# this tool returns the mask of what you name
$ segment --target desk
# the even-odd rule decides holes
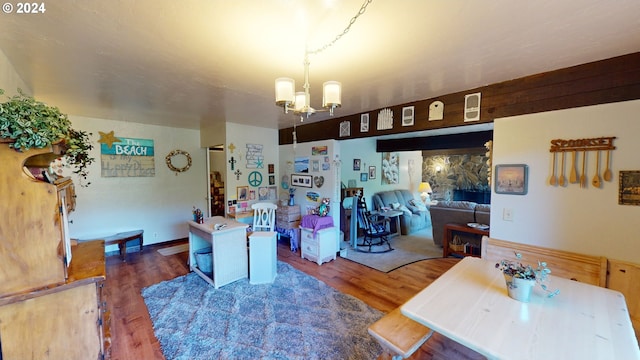
[[[443,257],[445,258],[452,254],[456,254],[464,256],[478,256],[481,254],[470,254],[463,251],[454,251],[450,249],[449,244],[451,240],[451,236],[453,231],[465,232],[465,233],[476,234],[485,236],[489,236],[489,231],[476,228],[472,228],[465,224],[449,223],[444,226],[443,245]]]
[[[402,306],[401,311],[404,315],[491,359],[640,359],[640,353],[624,297],[620,292],[553,276],[549,277],[549,287],[560,289],[560,294],[552,298],[547,298],[538,285],[535,289],[530,303],[522,303],[508,297],[503,274],[495,268],[495,263],[478,258],[466,257]]]
[[[216,288],[240,279],[248,277],[248,264],[247,241],[246,229],[249,225],[219,216],[204,219],[204,224],[199,224],[192,221],[188,221],[189,229],[189,259],[190,269]],[[195,252],[208,246],[212,246],[212,259],[213,271],[212,278],[208,276],[197,267],[194,254]],[[221,224],[224,223],[228,225],[222,230],[214,230],[214,224]]]

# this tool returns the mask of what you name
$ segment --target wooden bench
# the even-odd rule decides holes
[[[139,240],[139,252],[142,252],[143,246],[143,230],[132,230],[134,231],[123,232],[112,235],[104,238],[105,245],[117,244],[119,248],[119,252],[121,257],[123,261],[126,261],[126,246],[127,242],[135,240]]]
[[[539,261],[546,262],[553,275],[602,287],[606,287],[607,267],[607,261],[606,257],[586,255],[565,251],[518,243],[495,239],[484,236],[482,240],[482,258],[491,261],[499,261],[503,259],[516,260],[515,253],[522,254],[521,262],[535,265]]]
[[[385,353],[391,356],[395,360],[404,359],[410,356],[427,340],[432,336],[433,332],[432,330],[410,319],[403,315],[398,307],[377,321],[368,328],[368,332],[380,343],[385,350]]]

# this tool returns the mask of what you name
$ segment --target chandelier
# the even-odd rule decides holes
[[[309,63],[309,55],[317,54],[336,43],[340,38],[348,32],[358,17],[364,13],[367,7],[373,0],[365,0],[359,11],[351,20],[343,32],[336,36],[333,41],[316,50],[312,51],[305,50],[304,65],[304,83],[303,87],[304,91],[298,92],[295,91],[295,80],[291,78],[283,77],[275,79],[275,91],[276,105],[283,107],[285,113],[288,114],[290,110],[296,115],[300,116],[301,121],[317,112],[328,111],[332,117],[335,109],[341,107],[342,87],[341,83],[337,81],[327,81],[323,83],[323,92],[322,109],[314,109],[310,104]]]
[[[319,111],[328,111],[332,117],[335,109],[341,106],[341,83],[337,81],[328,81],[323,83],[323,94],[322,109],[315,109],[310,106],[309,61],[309,53],[306,51],[304,62],[304,83],[303,87],[304,91],[299,92],[295,92],[295,79],[283,77],[275,79],[276,105],[284,107],[284,112],[287,113],[292,110],[294,114],[301,116],[302,121],[304,116],[308,117]]]

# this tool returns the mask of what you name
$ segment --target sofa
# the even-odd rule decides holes
[[[444,225],[448,223],[461,223],[459,224],[476,223],[490,225],[490,205],[486,204],[478,204],[474,202],[464,201],[438,201],[437,203],[430,206],[429,211],[431,216],[431,220],[433,232],[433,239],[435,244],[441,247],[443,247]]]
[[[404,211],[400,218],[400,231],[402,235],[406,235],[422,229],[427,228],[430,223],[429,211],[420,199],[415,199],[413,194],[408,190],[401,189],[399,190],[392,190],[375,193],[372,198],[372,204],[375,210],[380,210],[384,207],[391,208],[395,210]]]

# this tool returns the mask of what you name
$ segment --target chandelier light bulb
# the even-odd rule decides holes
[[[275,79],[275,83],[276,103],[279,106],[285,106],[291,104],[293,104],[295,100],[294,96],[295,88],[295,80],[290,78],[283,77]]]

